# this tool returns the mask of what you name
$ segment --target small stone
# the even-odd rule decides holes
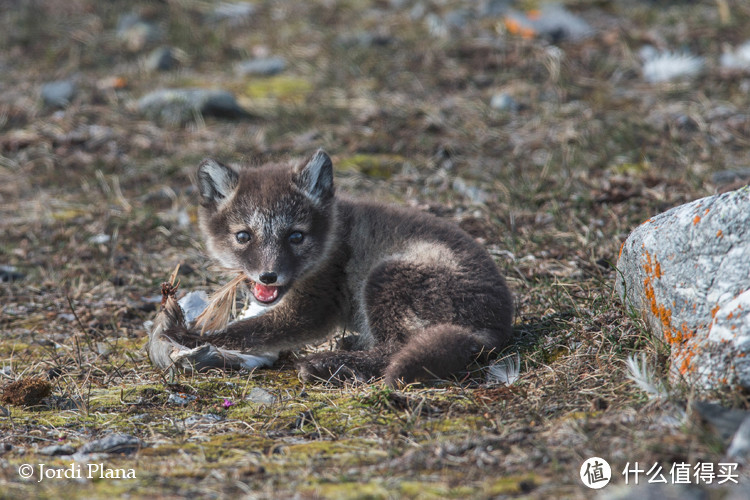
[[[727,451],[727,458],[739,460],[745,464],[750,463],[750,414],[744,420],[736,432]]]
[[[76,450],[70,445],[64,444],[66,445],[51,445],[43,448],[39,450],[39,453],[43,455],[53,456],[57,456],[70,455],[74,454]]]
[[[117,38],[121,40],[129,51],[134,52],[139,52],[148,45],[157,42],[164,37],[160,28],[154,24],[143,20],[138,14],[134,13],[122,14],[118,20],[116,31]]]
[[[246,399],[249,401],[260,404],[273,404],[277,402],[277,397],[272,394],[266,390],[259,387],[254,387],[247,396]]]
[[[337,43],[345,47],[359,47],[363,48],[380,47],[386,46],[393,42],[394,38],[390,35],[385,33],[363,31],[351,34],[345,34],[337,36]]]
[[[15,266],[0,265],[0,282],[4,283],[11,282],[19,281],[25,278],[25,274],[19,272]]]
[[[114,433],[97,440],[84,444],[79,451],[80,454],[102,453],[121,454],[129,454],[136,451],[142,447],[142,442],[137,437],[125,434],[118,433]]]
[[[497,110],[504,111],[516,111],[520,108],[519,104],[513,97],[506,93],[500,93],[492,96],[490,103],[490,107]]]
[[[226,91],[195,88],[193,89],[160,89],[145,95],[137,102],[137,107],[142,114],[155,121],[176,125],[184,124],[195,119],[198,115],[211,116],[234,119],[241,118],[246,118],[251,116],[248,112],[241,108],[232,94]]]
[[[174,48],[166,46],[162,46],[153,50],[146,59],[144,65],[147,70],[152,71],[168,71],[177,68],[180,64],[180,56]]]
[[[186,406],[188,403],[197,399],[198,396],[181,393],[180,394],[176,393],[171,393],[168,398],[168,403],[172,403],[181,406]]]
[[[479,14],[483,17],[495,17],[505,15],[510,9],[513,3],[513,0],[482,0],[479,5]]]
[[[255,75],[264,76],[272,76],[283,72],[286,68],[287,64],[285,59],[281,57],[269,57],[265,58],[259,58],[243,61],[236,65],[236,72],[241,76]]]
[[[210,424],[222,421],[225,419],[222,415],[210,414],[197,415],[193,415],[185,419],[184,424],[187,426],[192,426],[198,424]]]
[[[208,21],[214,23],[226,21],[232,25],[240,25],[247,22],[256,11],[256,7],[252,4],[247,2],[230,3],[221,3],[208,15]]]
[[[445,14],[444,19],[445,24],[451,29],[459,30],[466,27],[471,17],[471,13],[467,10],[461,9],[457,9],[448,12]]]
[[[511,10],[507,14],[505,20],[506,26],[510,32],[526,36],[530,35],[545,38],[555,43],[561,40],[580,40],[590,37],[594,31],[587,22],[561,5],[549,4],[543,6],[532,15],[527,13],[522,13]]]
[[[57,108],[63,108],[68,106],[74,97],[76,90],[75,84],[70,80],[62,80],[43,84],[41,90],[41,95],[44,105]]]

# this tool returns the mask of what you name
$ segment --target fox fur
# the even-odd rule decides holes
[[[321,149],[307,161],[294,165],[271,164],[237,171],[214,160],[204,160],[198,169],[197,182],[200,193],[199,222],[210,255],[226,268],[244,270],[254,300],[264,308],[260,315],[229,324],[225,330],[206,336],[176,324],[164,334],[176,342],[193,347],[209,341],[220,348],[248,351],[278,352],[322,341],[341,329],[359,334],[336,350],[308,355],[297,363],[302,379],[343,380],[383,378],[387,385],[454,376],[462,372],[477,356],[502,349],[512,338],[513,297],[491,257],[479,244],[455,225],[419,211],[353,199],[335,194],[332,161]]]

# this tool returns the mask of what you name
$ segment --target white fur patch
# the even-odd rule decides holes
[[[458,270],[460,266],[453,251],[446,246],[439,243],[423,241],[417,241],[408,245],[404,251],[392,256],[392,259],[422,264],[433,265],[445,268],[449,270]]]

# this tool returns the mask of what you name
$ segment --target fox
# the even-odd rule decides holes
[[[214,346],[241,351],[282,352],[325,341],[341,330],[347,333],[336,349],[307,355],[295,363],[301,380],[338,382],[382,380],[388,386],[460,376],[477,358],[495,353],[507,346],[512,338],[513,298],[502,274],[485,248],[453,223],[418,210],[348,197],[335,192],[333,161],[322,148],[305,161],[294,163],[271,163],[259,167],[235,169],[213,159],[204,159],[198,167],[196,180],[199,197],[198,218],[207,251],[222,267],[243,270],[250,298],[261,313],[234,322],[206,337],[184,325],[173,324],[163,333],[170,340],[186,346],[199,346],[209,340]]]

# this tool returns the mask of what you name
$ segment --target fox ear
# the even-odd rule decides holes
[[[201,163],[198,169],[198,184],[203,204],[217,202],[228,197],[232,192],[236,186],[238,181],[238,174],[231,168],[212,159],[205,159]]]
[[[293,177],[294,184],[306,195],[312,200],[317,203],[324,203],[330,199],[334,193],[333,178],[333,165],[330,157],[320,148],[306,164],[297,168]]]

